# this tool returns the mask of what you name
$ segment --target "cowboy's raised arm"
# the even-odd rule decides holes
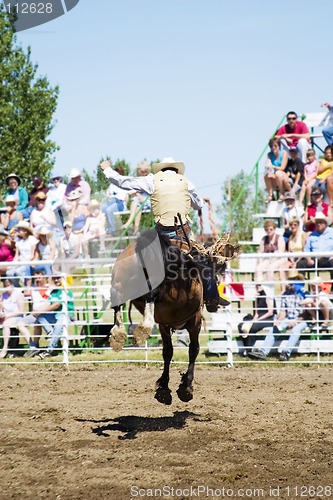
[[[100,164],[100,168],[103,170],[104,174],[112,183],[121,188],[125,190],[133,190],[150,195],[152,194],[154,190],[153,175],[141,176],[142,177],[125,176],[121,175],[113,169],[112,169],[110,161],[102,161]]]

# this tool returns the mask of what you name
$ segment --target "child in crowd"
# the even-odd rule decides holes
[[[318,161],[318,170],[317,177],[315,183],[315,187],[320,187],[323,193],[324,197],[325,197],[327,191],[326,186],[326,180],[329,175],[333,173],[333,156],[331,146],[327,146],[324,151],[324,159]]]
[[[304,165],[299,156],[298,147],[290,147],[290,157],[287,164],[286,173],[289,179],[289,181],[292,187],[292,192],[297,193],[301,189],[304,179]]]
[[[88,245],[90,240],[98,238],[100,242],[100,250],[105,250],[105,229],[106,219],[104,213],[101,212],[100,203],[96,200],[92,200],[88,207],[89,214],[86,221],[83,231],[82,245],[84,257],[89,257]]]
[[[311,148],[306,152],[307,158],[307,162],[304,167],[304,181],[302,187],[300,191],[299,201],[302,205],[305,195],[307,196],[307,203],[311,205],[311,191],[314,186],[318,172],[318,162],[316,159],[315,151]]]
[[[285,230],[283,236],[287,242],[289,237],[291,233],[289,225],[291,220],[295,218],[299,219],[300,223],[303,219],[305,213],[303,207],[296,204],[296,197],[293,191],[288,191],[290,192],[285,193],[284,197],[285,207],[282,212],[283,226]]]

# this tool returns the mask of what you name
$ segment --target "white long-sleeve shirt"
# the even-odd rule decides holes
[[[123,176],[121,175],[110,167],[109,167],[104,170],[105,176],[114,184],[119,187],[126,190],[134,190],[148,195],[152,195],[154,191],[154,174],[149,174],[146,176],[135,177],[129,176]],[[188,189],[191,200],[191,207],[196,210],[200,210],[203,206],[203,200],[198,194],[193,184],[188,180]],[[178,175],[175,171],[173,175]]]

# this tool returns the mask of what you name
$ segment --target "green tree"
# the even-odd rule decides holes
[[[52,119],[56,108],[59,91],[58,87],[51,87],[46,77],[37,76],[38,65],[32,63],[30,48],[25,53],[21,47],[17,45],[13,22],[4,10],[3,3],[0,7],[0,144],[0,167],[3,179],[11,172],[19,174],[25,185],[29,186],[32,176],[37,174],[46,179],[51,171],[55,160],[53,155],[58,148],[55,143],[48,138],[54,126]]]
[[[248,176],[242,169],[236,176],[225,181],[222,187],[222,201],[221,205],[217,207],[217,212],[222,220],[222,227],[230,231],[233,239],[242,240],[252,240],[252,230],[255,224],[253,216],[256,212],[256,203],[255,178],[248,180]],[[264,191],[260,188],[257,194],[258,198],[258,208],[261,213],[264,208]],[[233,212],[230,217],[230,211],[239,196],[238,202]],[[245,187],[242,191],[243,185]]]

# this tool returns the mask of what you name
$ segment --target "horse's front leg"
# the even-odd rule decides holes
[[[115,323],[111,330],[111,335],[109,340],[110,344],[114,351],[118,352],[121,351],[126,341],[127,336],[125,326],[123,322],[121,308],[118,306],[114,308],[115,316],[114,321]]]
[[[164,325],[160,325],[160,331],[163,343],[163,352],[164,368],[161,377],[157,380],[156,385],[156,389],[155,398],[161,403],[168,405],[172,404],[172,398],[171,391],[168,386],[169,382],[169,374],[170,364],[172,359],[173,353],[173,348],[171,336],[171,331],[170,327]]]
[[[193,319],[192,319],[187,323],[186,328],[188,331],[190,336],[189,353],[189,364],[186,373],[182,374],[181,382],[177,390],[177,394],[179,399],[184,402],[188,402],[193,399],[193,388],[194,370],[195,362],[199,352],[199,335],[201,328],[202,318],[200,309]]]
[[[142,322],[136,327],[133,333],[133,337],[136,344],[140,346],[144,344],[151,334],[154,324],[154,302],[147,302],[145,305]]]

